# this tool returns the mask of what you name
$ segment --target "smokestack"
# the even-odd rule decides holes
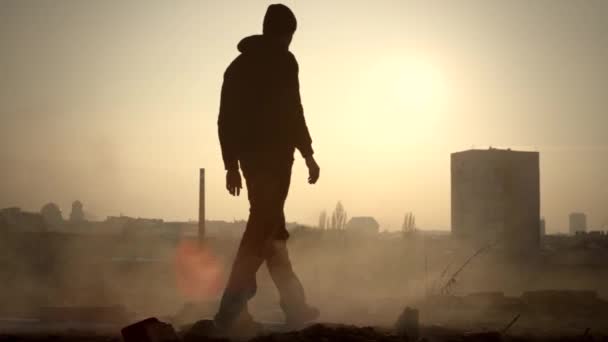
[[[199,239],[202,243],[205,235],[205,169],[201,167],[200,171],[199,188],[199,210],[198,233]]]

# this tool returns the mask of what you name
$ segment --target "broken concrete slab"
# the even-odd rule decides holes
[[[153,317],[137,322],[122,329],[121,332],[124,342],[178,342],[180,341],[172,325],[159,321],[157,318]]]
[[[464,341],[469,342],[501,342],[502,340],[502,336],[499,332],[489,331],[488,332],[484,332],[466,333],[464,336]]]

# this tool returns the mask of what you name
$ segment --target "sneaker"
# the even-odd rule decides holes
[[[286,325],[290,327],[300,327],[311,321],[316,320],[320,315],[320,311],[316,307],[308,306],[308,305],[298,309],[297,311],[286,311]]]
[[[235,322],[229,327],[225,328],[228,332],[227,336],[238,339],[248,339],[259,335],[263,333],[264,329],[262,324],[255,321],[251,316],[247,315],[248,316],[242,316]]]
[[[183,336],[183,341],[188,342],[193,342],[206,339],[207,338],[221,338],[220,330],[213,320],[200,320],[195,323],[191,326],[185,329]]]
[[[202,320],[197,322],[185,333],[183,338],[185,342],[198,341],[211,338],[212,339],[233,339],[242,340],[251,338],[259,335],[263,332],[263,328],[262,324],[256,322],[252,319],[240,319],[229,325],[225,325],[213,320]]]

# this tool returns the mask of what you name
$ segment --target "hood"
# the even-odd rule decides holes
[[[258,52],[262,51],[266,51],[277,48],[279,47],[275,44],[273,44],[273,40],[263,35],[253,35],[244,38],[238,43],[237,48],[239,52],[244,53]]]

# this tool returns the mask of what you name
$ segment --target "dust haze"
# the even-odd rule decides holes
[[[320,182],[311,188],[305,164],[297,154],[285,209],[290,259],[306,291],[307,300],[321,310],[320,322],[392,329],[405,307],[418,309],[421,327],[432,333],[503,331],[514,336],[608,336],[608,119],[605,95],[608,84],[608,1],[466,1],[286,2],[300,20],[291,49],[298,58],[302,101],[321,170]],[[116,335],[122,326],[153,315],[180,328],[216,314],[249,215],[246,188],[238,199],[227,194],[217,131],[222,76],[242,37],[259,31],[267,1],[106,1],[102,2],[12,0],[0,2],[0,301],[0,333],[64,332],[66,328]],[[265,324],[284,321],[279,295],[264,265],[257,277],[257,295],[248,305],[253,316]],[[199,183],[200,168],[206,171],[205,183]]]
[[[308,300],[321,309],[323,322],[391,327],[404,306],[419,308],[421,324],[470,331],[502,328],[517,314],[523,315],[511,332],[515,334],[576,334],[590,326],[598,333],[604,331],[603,321],[608,275],[605,264],[607,247],[606,235],[598,233],[578,233],[574,235],[544,235],[538,247],[515,252],[501,240],[477,241],[453,237],[449,232],[417,230],[412,214],[404,220],[403,231],[379,232],[376,225],[357,225],[347,217],[342,226],[333,226],[330,218],[324,228],[291,224],[289,245],[292,262],[307,292]],[[214,314],[243,230],[246,222],[207,221],[206,243],[199,248],[197,222],[172,222],[124,217],[112,217],[100,222],[84,221],[77,223],[69,220],[53,225],[27,218],[27,213],[12,214],[5,208],[2,243],[3,303],[2,315],[7,318],[37,319],[43,316],[43,322],[61,322],[72,317],[64,312],[51,317],[45,313],[54,308],[115,308],[111,316],[98,309],[88,318],[112,323],[152,316],[165,317],[178,326],[183,325]],[[254,316],[264,322],[280,322],[283,316],[277,305],[279,297],[264,267],[258,275],[258,293],[249,306]],[[19,223],[10,223],[9,218],[17,216]]]

